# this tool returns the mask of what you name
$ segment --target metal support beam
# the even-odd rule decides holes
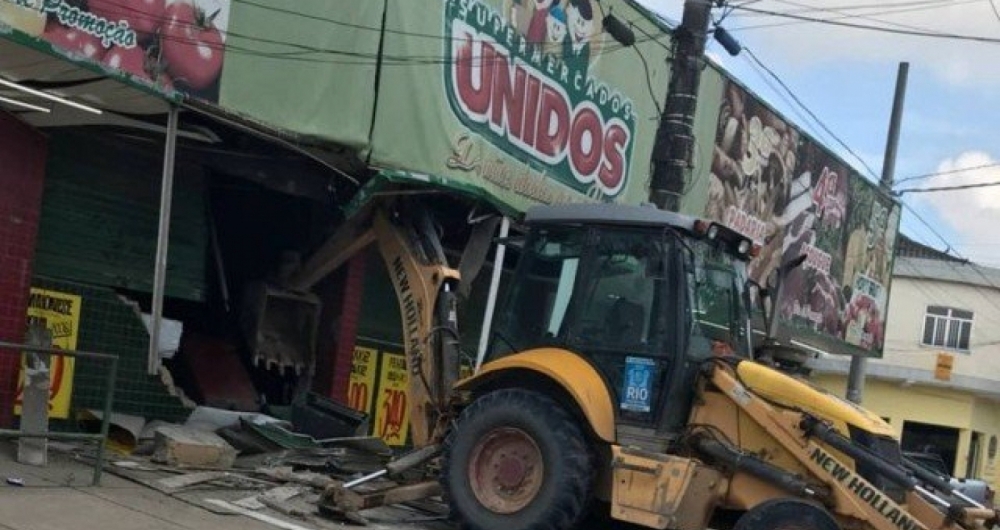
[[[168,112],[168,117],[162,177],[157,245],[154,267],[154,280],[152,300],[149,349],[147,370],[150,375],[157,374],[160,365],[159,346],[161,331],[163,302],[165,291],[166,270],[168,258],[169,234],[173,193],[173,185],[179,114],[176,106],[171,106]]]
[[[483,320],[477,354],[476,363],[474,370],[478,372],[485,358],[498,292],[505,257],[506,245],[502,243],[498,243],[493,264],[493,268],[489,292]],[[509,218],[505,216],[502,220],[499,230],[499,238],[506,238],[509,232],[510,222]]]

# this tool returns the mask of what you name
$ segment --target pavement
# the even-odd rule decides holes
[[[88,460],[70,452],[50,450],[48,463],[44,468],[16,463],[16,447],[14,443],[0,442],[0,530],[190,530],[201,529],[224,530],[316,530],[361,528],[327,520],[317,515],[295,517],[268,510],[243,510],[253,516],[234,514],[207,499],[216,499],[224,503],[247,497],[248,492],[232,488],[220,489],[205,485],[187,489],[182,493],[168,494],[145,485],[133,476],[130,480],[105,471],[100,486],[91,486],[92,468]],[[431,514],[407,508],[381,508],[364,514],[374,522],[368,528],[375,530],[444,530],[452,528]],[[11,484],[9,479],[24,485]]]

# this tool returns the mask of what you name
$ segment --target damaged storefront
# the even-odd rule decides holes
[[[146,420],[180,421],[197,405],[290,418],[303,401],[323,409],[319,422],[340,422],[400,447],[413,438],[408,419],[421,386],[405,356],[415,329],[393,265],[370,230],[380,211],[392,222],[432,235],[454,276],[459,332],[422,331],[455,340],[465,369],[474,369],[487,351],[492,308],[503,294],[518,247],[493,238],[519,235],[521,215],[534,204],[578,202],[646,203],[650,161],[669,79],[667,26],[654,15],[629,0],[577,0],[546,6],[507,0],[437,2],[432,8],[407,0],[262,4],[219,0],[198,0],[189,4],[213,16],[201,43],[212,53],[191,65],[187,37],[172,37],[164,13],[149,18],[161,26],[135,31],[142,60],[127,61],[98,38],[54,40],[52,28],[79,29],[61,12],[31,11],[6,18],[12,29],[0,74],[23,84],[98,103],[102,117],[46,122],[36,111],[23,118],[46,131],[48,149],[31,286],[80,303],[77,348],[117,353],[124,360],[115,411]],[[800,251],[809,257],[783,293],[778,331],[812,348],[878,355],[882,339],[872,321],[882,319],[899,211],[854,170],[777,114],[712,63],[703,72],[696,119],[694,168],[681,202],[682,212],[721,221],[751,236],[765,251],[752,276],[761,282],[786,258]],[[73,376],[72,411],[93,409],[100,396],[86,390],[96,375],[80,365]],[[606,20],[625,21],[637,38],[623,43],[604,28]],[[94,0],[85,11],[109,20],[123,20],[122,13],[102,12]],[[79,69],[73,77],[59,77],[65,63]],[[124,106],[140,94],[144,107]],[[44,58],[47,68],[29,66]]]
[[[300,334],[309,346],[309,356],[294,354],[268,345],[269,331],[254,321],[254,306],[266,285],[281,286],[301,265],[301,254],[319,245],[343,217],[339,208],[365,180],[367,172],[350,150],[306,141],[299,135],[270,128],[217,108],[222,64],[202,64],[199,71],[174,68],[153,77],[152,54],[168,55],[167,16],[157,18],[158,26],[144,32],[132,23],[131,46],[103,42],[88,20],[126,20],[127,14],[66,4],[69,11],[46,11],[48,4],[2,2],[0,6],[0,73],[3,134],[3,178],[9,179],[10,222],[4,233],[5,271],[4,342],[24,342],[26,323],[48,329],[48,342],[56,348],[113,354],[119,358],[114,404],[117,441],[133,447],[144,425],[187,420],[197,404],[233,411],[267,411],[288,418],[293,397],[311,384],[315,367],[311,351],[319,341],[321,306],[336,314],[342,302],[342,278],[334,276],[317,283],[317,294],[296,293],[292,296],[313,303]],[[107,365],[54,355],[47,369],[51,378],[49,414],[54,429],[72,429],[98,418],[105,398]],[[17,352],[5,352],[0,404],[4,426],[18,420],[23,389]],[[229,5],[225,2],[212,26],[224,35]],[[147,58],[135,63],[113,55],[132,50]]]

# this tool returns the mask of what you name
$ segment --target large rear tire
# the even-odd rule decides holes
[[[593,480],[593,465],[586,439],[576,421],[554,400],[540,393],[521,389],[507,389],[491,392],[479,398],[463,411],[457,426],[446,440],[441,478],[444,495],[450,504],[452,518],[467,530],[569,530],[581,520],[590,499]]]
[[[750,509],[739,518],[732,530],[840,530],[839,526],[834,518],[822,507],[812,503],[792,498],[786,499],[775,499],[764,502]]]

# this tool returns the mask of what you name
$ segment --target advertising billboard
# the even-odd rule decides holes
[[[831,341],[846,343],[868,354],[877,356],[882,348],[893,251],[900,215],[900,206],[877,187],[816,142],[806,136],[733,81],[725,80],[709,177],[708,195],[703,214],[747,235],[763,248],[758,258],[750,264],[751,277],[763,285],[779,265],[804,255],[804,262],[788,274],[776,312],[785,332],[823,349]]]
[[[621,1],[571,0],[441,0],[426,3],[395,0],[388,3],[383,62],[371,149],[372,162],[386,167],[405,168],[474,185],[481,194],[521,211],[533,204],[591,201],[640,202],[645,200],[650,157],[662,99],[666,92],[668,73],[663,44],[644,37],[637,28],[635,46],[626,47],[606,32],[601,21],[610,13],[652,35],[656,24],[634,4]]]

